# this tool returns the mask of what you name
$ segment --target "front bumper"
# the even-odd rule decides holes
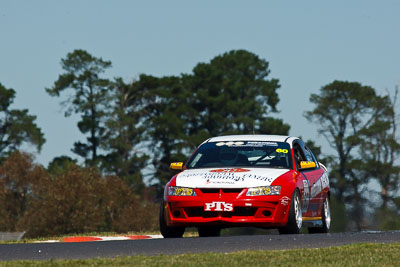
[[[187,197],[167,196],[164,203],[164,210],[167,226],[183,226],[187,227],[194,226],[217,225],[222,227],[239,226],[250,226],[270,228],[283,226],[287,224],[290,203],[290,199],[285,195],[273,196],[254,196],[250,197],[245,195],[246,189],[236,192],[227,192],[222,189],[209,193],[197,188],[195,196]],[[230,211],[205,211],[205,204],[212,202],[222,202],[232,204],[234,210]]]

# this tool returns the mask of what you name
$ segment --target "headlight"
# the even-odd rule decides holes
[[[246,194],[246,196],[253,196],[272,195],[279,195],[281,187],[279,186],[268,186],[264,187],[259,187],[249,188]]]
[[[168,195],[173,196],[196,196],[195,190],[193,188],[189,188],[181,187],[170,186],[169,188],[168,186]]]

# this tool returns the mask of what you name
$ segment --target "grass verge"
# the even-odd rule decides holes
[[[264,251],[245,251],[229,253],[215,253],[193,254],[171,255],[147,256],[139,256],[121,257],[106,259],[68,260],[28,261],[18,261],[0,262],[0,266],[164,266],[266,266],[367,266],[398,266],[400,259],[400,243],[394,243],[392,244],[358,244],[327,248],[313,249],[300,249],[286,250]]]

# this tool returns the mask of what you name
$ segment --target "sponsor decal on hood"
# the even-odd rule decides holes
[[[211,168],[207,169],[192,169],[186,170],[176,176],[176,185],[181,187],[204,188],[244,188],[262,186],[269,186],[276,178],[290,171],[287,169],[249,168]]]

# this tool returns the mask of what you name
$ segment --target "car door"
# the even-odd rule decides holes
[[[295,157],[296,168],[301,174],[304,179],[303,182],[304,188],[302,194],[303,203],[302,207],[303,213],[303,217],[313,217],[320,216],[320,212],[322,209],[322,198],[321,194],[322,189],[321,178],[324,174],[324,170],[320,167],[315,157],[310,149],[306,145],[302,140],[296,140],[293,145]],[[314,162],[316,167],[311,169],[300,169],[300,161],[309,161]]]
[[[300,142],[300,145],[306,159],[306,161],[310,161],[314,162],[316,167],[312,169],[301,170],[301,172],[307,179],[309,183],[309,203],[308,210],[305,216],[310,217],[317,217],[321,216],[321,212],[324,198],[323,191],[322,178],[324,174],[324,169],[320,167],[320,166],[314,155],[311,150],[304,142]]]
[[[300,188],[300,192],[302,201],[302,207],[303,217],[308,211],[308,210],[310,199],[310,187],[308,178],[301,169],[300,166],[300,162],[302,161],[306,161],[306,158],[303,150],[301,144],[301,140],[295,140],[293,143],[293,150],[295,165],[296,170],[300,172],[300,176],[302,179],[303,188]]]

